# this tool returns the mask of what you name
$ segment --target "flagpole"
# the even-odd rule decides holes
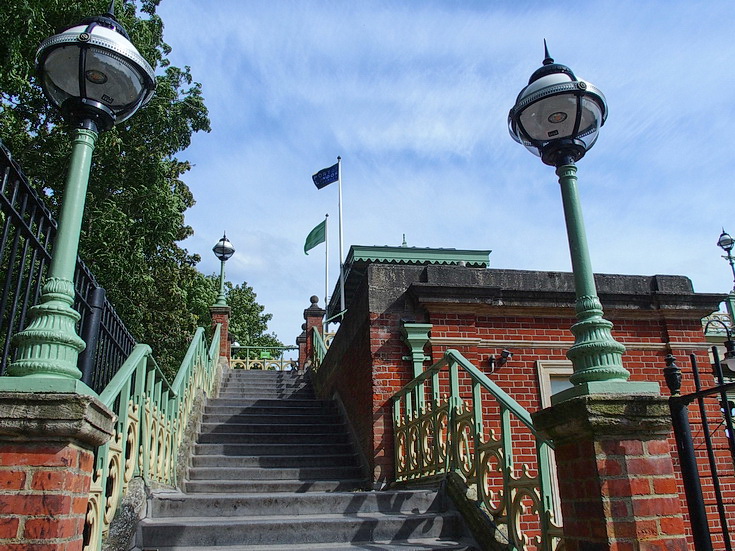
[[[328,219],[329,215],[328,212],[325,216],[325,304],[325,310],[328,310],[328,290],[329,278],[328,274],[329,256],[329,249],[328,226]],[[329,322],[325,320],[324,327],[324,333],[326,334],[328,327]]]
[[[345,308],[344,268],[343,259],[344,259],[343,246],[343,228],[342,205],[342,189],[341,166],[341,156],[337,156],[338,164],[338,169],[339,209],[339,247],[340,283],[340,311],[344,312]]]

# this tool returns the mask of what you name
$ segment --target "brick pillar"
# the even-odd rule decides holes
[[[220,350],[219,352],[220,358],[225,357],[229,366],[230,362],[231,356],[231,349],[229,339],[229,321],[231,310],[230,306],[210,306],[210,312],[212,319],[213,329],[217,324],[221,324],[220,341]]]
[[[77,394],[0,392],[0,550],[9,551],[81,551],[84,543],[84,528],[93,469],[93,449],[107,442],[113,434],[115,416],[95,397]]]
[[[641,395],[591,395],[570,399],[533,414],[534,423],[537,429],[555,442],[566,551],[685,551],[687,546],[668,438],[671,423],[667,400],[661,396]]]
[[[312,328],[316,327],[319,332],[323,335],[323,328],[322,324],[326,311],[318,306],[319,298],[315,295],[310,297],[311,305],[303,312],[306,328],[305,361],[308,361],[312,357],[313,347],[313,333]]]
[[[308,326],[304,322],[301,327],[302,331],[300,335],[296,338],[296,343],[298,347],[299,353],[298,358],[298,362],[299,370],[303,370],[307,358],[306,351],[306,346],[307,338],[306,327]]]

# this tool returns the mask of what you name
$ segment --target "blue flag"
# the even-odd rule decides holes
[[[312,176],[313,181],[317,188],[317,189],[321,189],[334,182],[338,181],[339,177],[339,163],[332,166],[323,169],[318,172]]]

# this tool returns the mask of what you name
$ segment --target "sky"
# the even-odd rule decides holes
[[[164,0],[159,8],[173,65],[190,66],[194,79],[201,83],[213,131],[195,135],[190,148],[178,155],[194,165],[184,177],[198,203],[185,214],[195,233],[182,246],[203,257],[199,267],[204,273],[219,273],[219,263],[210,250],[225,230],[237,252],[226,264],[227,280],[251,285],[272,319],[268,326],[285,344],[294,344],[311,294],[324,298],[324,244],[304,255],[303,248],[307,233],[329,213],[330,294],[338,275],[338,185],[316,190],[310,175],[342,158],[344,255],[351,245],[401,245],[403,233],[409,246],[491,250],[490,268],[572,271],[558,184],[554,170],[511,139],[507,129],[508,111],[543,59],[543,39],[547,40],[551,56],[603,91],[610,111],[596,144],[578,164],[579,188],[594,272],[602,273],[687,275],[698,292],[729,292],[734,276],[716,243],[723,227],[735,235],[732,192],[735,175],[735,40],[735,11],[730,0],[545,2],[521,1],[308,1]]]

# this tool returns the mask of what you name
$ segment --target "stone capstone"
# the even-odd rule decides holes
[[[89,447],[97,447],[103,445],[113,436],[116,415],[97,398],[87,395],[64,393],[44,393],[0,392],[0,440],[25,441],[37,439],[50,440],[68,440],[77,442]]]

